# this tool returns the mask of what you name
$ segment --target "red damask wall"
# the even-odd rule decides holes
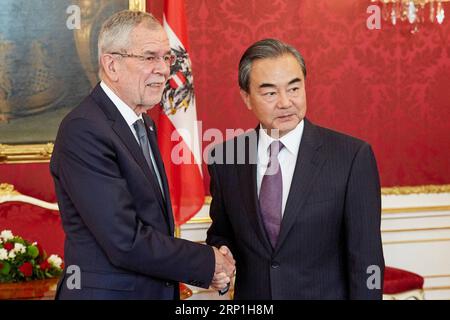
[[[190,46],[197,100],[198,116],[203,122],[203,128],[253,128],[256,123],[252,115],[241,102],[237,85],[237,66],[241,55],[250,44],[262,38],[277,37],[297,47],[305,57],[308,69],[307,84],[308,108],[307,116],[316,123],[362,138],[372,145],[376,154],[383,186],[405,185],[450,184],[449,158],[450,154],[450,4],[445,4],[447,18],[441,26],[426,23],[417,34],[411,34],[409,25],[405,23],[394,27],[382,20],[382,30],[370,30],[366,27],[368,0],[220,0],[186,0]],[[147,8],[161,18],[162,0],[147,1]],[[205,178],[205,188],[209,179]]]

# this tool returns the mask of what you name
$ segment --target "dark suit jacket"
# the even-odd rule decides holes
[[[383,290],[369,290],[366,284],[371,273],[367,274],[367,268],[372,265],[379,265],[382,289],[384,265],[380,230],[381,206],[379,178],[375,159],[370,146],[362,141],[315,125],[305,119],[304,130],[293,178],[283,218],[276,248],[272,248],[264,229],[257,196],[256,177],[257,143],[248,143],[257,135],[254,131],[238,137],[214,148],[210,156],[216,160],[210,167],[212,200],[210,214],[213,221],[208,233],[207,243],[215,246],[226,245],[233,251],[236,261],[235,299],[381,299]],[[243,146],[246,156],[243,164],[219,164],[217,160],[227,147],[235,151],[233,156],[236,161],[239,146]]]
[[[152,175],[137,141],[123,117],[98,84],[89,96],[77,107],[65,117],[59,129],[50,165],[55,184],[65,235],[65,267],[76,264],[81,270],[81,289],[70,290],[65,281],[74,282],[69,273],[64,275],[59,284],[57,294],[58,299],[178,299],[178,280],[201,287],[208,287],[214,273],[215,263],[213,250],[209,247],[173,237],[174,225],[165,171],[158,149],[154,132],[147,129],[162,181],[167,202],[163,198],[157,180]],[[149,116],[143,115],[147,128],[153,124]]]

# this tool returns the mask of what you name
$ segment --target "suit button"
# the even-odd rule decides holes
[[[274,261],[272,261],[271,266],[274,270],[275,269],[279,267],[280,266],[278,262]]]
[[[167,287],[173,287],[173,283],[169,282],[166,282],[165,285]]]

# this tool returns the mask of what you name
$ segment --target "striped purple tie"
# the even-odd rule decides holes
[[[273,141],[269,147],[269,157],[270,157],[267,169],[261,183],[259,198],[262,216],[265,228],[273,248],[275,248],[280,228],[282,216],[282,196],[283,192],[282,179],[282,175],[278,157],[279,151],[285,146],[279,141]]]

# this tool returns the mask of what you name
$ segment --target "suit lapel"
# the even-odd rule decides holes
[[[147,114],[143,114],[145,125],[155,159],[156,164],[160,175],[164,194],[165,198],[166,210],[168,220],[170,227],[170,233],[173,234],[174,232],[174,220],[173,215],[170,198],[170,190],[168,184],[165,168],[162,159],[159,149],[157,141],[156,131],[156,127],[153,121]]]
[[[256,134],[257,137],[255,145],[251,145],[252,139],[246,139],[245,144],[245,154],[246,158],[244,164],[240,164],[236,165],[238,173],[244,204],[251,225],[254,229],[257,235],[268,251],[272,251],[272,247],[265,230],[261,216],[257,192],[256,174],[257,166],[256,162],[257,158],[258,132],[258,127],[255,132],[250,133],[252,134]],[[240,151],[238,149],[235,154]]]
[[[151,172],[140,147],[128,125],[125,120],[120,114],[117,108],[102,89],[98,83],[91,94],[92,98],[96,101],[98,106],[102,109],[105,114],[112,122],[112,128],[117,135],[122,141],[142,170],[144,174],[152,186],[157,197],[159,203],[162,210],[165,211],[165,207],[163,199],[161,195],[158,183]]]
[[[286,238],[305,202],[311,189],[313,182],[325,160],[325,155],[320,150],[322,143],[319,133],[314,125],[305,119],[305,125],[302,140],[300,145],[293,177],[288,198],[285,209],[277,242],[276,251],[280,248]]]

